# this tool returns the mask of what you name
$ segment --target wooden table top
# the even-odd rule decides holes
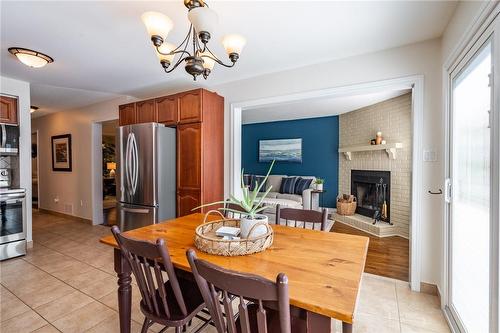
[[[178,268],[191,271],[186,256],[186,249],[195,248],[197,256],[227,269],[255,274],[274,281],[278,273],[282,272],[288,275],[290,303],[297,307],[346,322],[352,323],[358,296],[361,278],[364,268],[369,241],[367,237],[329,232],[315,231],[276,225],[272,225],[275,234],[273,245],[266,251],[252,255],[232,257],[210,255],[197,250],[194,245],[194,230],[203,220],[204,215],[197,213],[161,223],[125,232],[123,233],[131,238],[155,242],[159,238],[165,239],[174,265]],[[105,244],[118,247],[114,237],[110,235],[99,240]]]

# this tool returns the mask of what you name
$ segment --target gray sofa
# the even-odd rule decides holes
[[[313,209],[313,207],[318,207],[318,196],[313,196],[312,208],[311,205],[311,193],[314,188],[314,182],[317,177],[311,176],[296,176],[312,180],[310,187],[303,191],[301,195],[297,194],[285,194],[279,193],[281,182],[283,177],[292,177],[285,175],[270,175],[267,182],[273,187],[267,196],[263,201],[263,204],[269,207],[264,212],[273,223],[275,220],[275,211],[278,204],[282,207],[285,207],[301,209]]]

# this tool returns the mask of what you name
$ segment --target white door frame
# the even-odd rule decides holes
[[[423,134],[423,111],[424,89],[424,75],[414,75],[405,77],[343,86],[260,99],[234,103],[230,104],[230,193],[236,196],[241,194],[240,183],[241,155],[242,111],[246,109],[314,99],[325,97],[336,97],[374,93],[391,89],[412,89],[412,187],[410,233],[410,286],[413,291],[420,291],[421,273],[421,214],[420,209],[424,190],[422,180],[423,158],[422,142]]]
[[[117,120],[116,116],[112,116],[101,119],[92,121],[91,128],[91,186],[92,208],[92,225],[98,225],[103,223],[103,185],[102,162],[102,122],[113,120]]]
[[[500,13],[500,4],[496,2],[487,2],[483,7],[474,22],[445,63],[443,70],[443,100],[445,112],[444,124],[445,128],[445,179],[450,178],[450,143],[452,129],[450,128],[451,112],[452,85],[453,73],[461,66],[466,65],[473,55],[488,38],[493,30],[492,22]],[[451,277],[449,263],[451,241],[450,236],[450,216],[449,205],[444,201],[443,246],[443,271],[441,301],[447,321],[454,332],[459,332],[459,326],[451,315],[449,307],[450,299],[449,289]],[[498,223],[492,223],[490,231],[492,235],[490,247],[491,258],[490,271],[490,297],[493,301],[490,311],[490,332],[498,332],[499,326],[498,310],[499,274],[499,252],[498,241],[500,237]],[[492,144],[490,157],[492,162],[491,170],[492,174],[491,181],[491,197],[492,203],[490,212],[492,221],[498,221],[500,200],[498,194],[500,187],[500,182],[495,171],[499,169],[500,152]],[[493,100],[492,111],[492,127],[491,136],[492,142],[500,142],[500,94],[492,95]],[[500,41],[500,28],[496,30],[497,37],[491,52],[499,53]],[[496,78],[500,78],[500,62],[497,60],[493,67],[492,75]],[[496,86],[498,91],[499,80],[497,79]]]

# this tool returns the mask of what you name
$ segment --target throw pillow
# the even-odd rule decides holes
[[[254,176],[250,174],[244,174],[243,177],[243,182],[245,186],[247,186],[251,187],[252,185],[252,181]]]
[[[252,181],[250,188],[251,192],[252,191],[258,186],[260,186],[265,178],[265,176],[253,176]],[[261,188],[259,192],[263,192],[267,191],[268,184],[267,183],[267,179],[266,181],[262,187]],[[258,183],[259,185],[256,184]]]
[[[313,179],[311,178],[306,178],[298,177],[298,178],[295,185],[295,194],[300,195],[302,195],[303,191],[304,191],[309,188],[311,184]]]
[[[297,179],[297,177],[283,177],[281,182],[280,191],[281,194],[294,194],[295,190],[295,186]]]

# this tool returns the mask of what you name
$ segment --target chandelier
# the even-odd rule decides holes
[[[210,39],[218,20],[216,13],[208,7],[204,0],[184,0],[184,4],[188,9],[188,18],[191,24],[188,32],[186,36],[179,46],[165,42],[166,37],[173,27],[173,21],[162,13],[154,12],[145,12],[141,17],[151,38],[161,65],[166,73],[170,73],[176,69],[180,64],[184,62],[185,70],[196,80],[198,75],[202,75],[206,80],[216,63],[225,67],[233,67],[238,59],[244,46],[246,41],[242,36],[234,34],[228,35],[223,38],[222,43],[230,60],[229,64],[224,63],[213,53],[207,45]]]

